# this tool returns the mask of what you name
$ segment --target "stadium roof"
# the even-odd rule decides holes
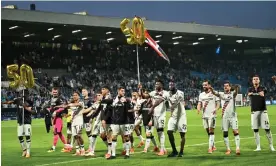
[[[2,37],[6,37],[14,39],[45,41],[51,41],[54,39],[55,41],[68,42],[76,40],[90,40],[113,39],[117,42],[126,42],[126,38],[122,33],[120,29],[120,23],[123,18],[112,18],[59,13],[44,12],[38,11],[20,10],[2,9],[2,14],[1,18],[2,24]],[[159,40],[161,44],[172,44],[177,42],[184,45],[192,45],[198,41],[200,45],[211,44],[235,44],[239,43],[250,44],[257,44],[276,45],[276,30],[263,30],[229,27],[204,25],[189,23],[163,22],[146,20],[145,25],[151,35],[155,40]]]

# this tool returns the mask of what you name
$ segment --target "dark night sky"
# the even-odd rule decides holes
[[[177,22],[187,22],[194,21],[200,24],[219,25],[228,26],[239,25],[240,27],[261,29],[276,28],[276,1],[274,2],[218,2],[214,1],[210,2],[190,2],[186,1],[178,2],[155,2],[157,1],[149,2],[86,2],[45,2],[6,2],[1,1],[2,6],[12,4],[17,5],[19,9],[29,9],[29,4],[34,3],[36,4],[36,9],[38,10],[55,12],[66,13],[71,13],[85,10],[91,15],[115,17],[133,17],[134,15],[138,15],[142,17],[145,17],[150,20]]]

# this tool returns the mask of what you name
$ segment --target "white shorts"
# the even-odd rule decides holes
[[[164,113],[163,115],[159,116],[153,116],[153,124],[156,129],[165,128],[166,117]]]
[[[128,124],[127,127],[128,125],[129,132],[130,134],[133,133],[135,126],[134,124]]]
[[[104,130],[102,126],[101,122],[99,119],[98,121],[96,120],[93,125],[92,131],[92,135],[99,135],[99,134],[104,132]]]
[[[143,124],[142,115],[141,115],[135,119],[135,121],[134,125],[137,126],[138,125],[143,126]]]
[[[91,132],[92,130],[92,124],[90,123],[84,123],[84,127],[86,131],[87,132]]]
[[[187,120],[186,115],[182,115],[180,118],[174,117],[170,117],[168,123],[168,130],[172,131],[176,131],[178,130],[180,132],[186,133],[187,131]]]
[[[260,129],[258,128],[266,129],[270,129],[270,127],[268,115],[267,111],[266,110],[264,111],[255,111],[251,113],[251,123],[252,129]]]
[[[17,135],[20,136],[31,136],[32,130],[32,128],[30,124],[19,125],[18,123],[17,130]]]
[[[82,133],[83,125],[75,125],[73,126],[72,124],[72,136],[74,136],[78,135]]]
[[[154,126],[145,126],[145,132],[148,134],[153,133]]]
[[[67,121],[67,134],[71,135],[72,133],[72,127],[71,123],[68,123]]]
[[[235,117],[223,117],[222,120],[222,131],[228,131],[229,128],[232,128],[234,130],[238,130],[238,121],[237,116],[233,116]]]
[[[203,126],[205,129],[210,128],[215,128],[216,124],[216,118],[214,117],[212,118],[203,118]]]
[[[122,135],[120,134],[126,135],[130,135],[129,125],[125,124],[120,125],[114,124],[111,125],[112,135],[120,135],[118,134]]]

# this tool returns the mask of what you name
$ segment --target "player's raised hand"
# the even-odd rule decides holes
[[[138,89],[142,89],[142,84],[140,82],[138,85]]]

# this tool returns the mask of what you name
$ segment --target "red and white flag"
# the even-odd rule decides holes
[[[145,42],[157,52],[159,56],[160,56],[167,61],[168,61],[169,64],[170,62],[170,61],[167,55],[157,43],[158,42],[154,41],[147,31],[146,29],[145,31],[145,35],[146,39]]]

